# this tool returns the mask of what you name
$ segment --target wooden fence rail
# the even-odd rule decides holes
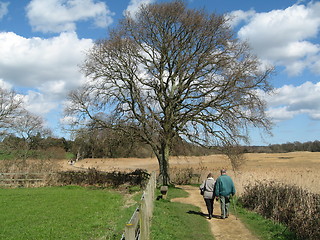
[[[150,235],[151,218],[153,213],[155,196],[156,180],[156,175],[154,171],[151,176],[144,192],[141,198],[141,202],[133,214],[131,218],[127,224],[126,224],[124,233],[122,236],[121,240],[148,240]]]
[[[38,183],[45,181],[46,176],[53,174],[51,173],[36,173],[20,172],[17,172],[13,173],[0,173],[0,186],[4,186],[8,187],[20,185],[26,186]]]

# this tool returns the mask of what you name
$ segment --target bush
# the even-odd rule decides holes
[[[170,170],[171,180],[172,183],[178,185],[182,185],[191,184],[192,177],[196,174],[194,170],[195,169],[188,167],[190,168],[173,168]]]
[[[145,171],[147,170],[138,169],[130,173],[113,171],[115,172],[105,172],[99,171],[94,168],[92,168],[87,171],[74,171],[58,172],[58,183],[65,185],[89,185],[110,186],[117,187],[120,185],[127,183],[131,185],[137,185],[144,186],[149,178],[149,174]]]
[[[246,187],[244,193],[240,199],[243,206],[277,222],[285,224],[292,231],[296,233],[299,238],[304,239],[316,240],[320,239],[320,195],[311,193],[298,187],[272,182],[258,182],[254,185],[250,185]]]

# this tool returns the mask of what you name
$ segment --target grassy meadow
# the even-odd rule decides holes
[[[125,225],[135,208],[135,201],[129,202],[131,198],[114,191],[74,186],[66,186],[64,187],[25,188],[5,189],[0,189],[0,239],[7,240],[32,240],[37,239],[42,240],[49,240],[64,239],[68,240],[93,239],[120,239]]]
[[[199,240],[212,239],[212,234],[209,227],[208,221],[200,213],[200,208],[192,205],[179,203],[175,202],[170,202],[170,199],[174,198],[183,197],[187,197],[188,193],[181,189],[175,188],[170,188],[169,191],[168,199],[162,199],[155,202],[155,206],[154,215],[152,221],[151,230],[151,234],[150,238],[153,240],[168,240],[179,239],[192,240],[196,239]],[[160,195],[159,190],[156,195]]]

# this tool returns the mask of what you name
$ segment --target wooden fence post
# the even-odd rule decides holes
[[[135,239],[144,240],[149,240],[150,236],[150,230],[151,222],[154,206],[155,195],[156,181],[156,175],[154,171],[150,177],[149,181],[144,192],[142,196],[140,205],[135,212],[131,218],[128,224],[126,224],[125,229],[124,236],[120,239],[131,240],[137,240]]]
[[[149,238],[149,225],[148,212],[147,205],[146,201],[142,201],[141,206],[140,224],[140,240],[148,240]]]
[[[126,224],[125,229],[125,235],[124,233],[125,239],[132,240],[130,239],[134,240],[135,238],[135,230],[136,230],[134,225],[132,224]]]

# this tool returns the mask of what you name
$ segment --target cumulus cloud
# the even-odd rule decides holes
[[[104,2],[98,2],[96,3],[92,0],[45,0],[47,1],[39,0],[32,0],[26,8],[28,18],[29,22],[32,27],[34,31],[38,31],[46,33],[49,32],[57,33],[65,31],[76,31],[76,21],[84,21],[93,20],[95,27],[106,27],[113,22],[112,16],[115,15],[108,8]]]
[[[0,2],[0,21],[6,14],[7,16],[8,10],[9,2]]]
[[[12,89],[12,85],[6,82],[2,79],[0,77],[0,87],[1,89],[10,90]]]
[[[124,12],[124,14],[131,14],[129,15],[134,16],[135,14],[139,9],[141,5],[146,4],[150,4],[156,1],[154,0],[130,0],[130,2],[127,8]]]
[[[240,11],[231,13],[239,18],[235,19],[243,19],[250,15],[249,22],[239,30],[238,34],[239,38],[248,42],[259,57],[273,62],[273,64],[285,66],[287,71],[291,75],[295,75],[300,74],[303,70],[307,68],[315,72],[319,73],[318,68],[314,66],[320,63],[320,45],[311,41],[319,36],[320,24],[320,2],[311,2],[306,5],[300,5],[296,4],[283,10],[274,10],[269,12],[253,14],[252,10],[246,13]]]
[[[46,97],[46,95],[39,92],[33,91],[28,91],[28,92],[23,98],[25,105],[26,109],[33,113],[37,114],[38,115],[44,115],[46,114],[58,106],[58,102],[52,101]]]
[[[44,39],[35,37],[31,38],[25,38],[13,33],[6,33],[4,32],[0,34],[0,57],[0,67],[1,85],[14,86],[18,88],[31,88],[26,97],[26,101],[37,113],[41,107],[44,111],[48,111],[57,105],[52,102],[62,100],[65,98],[67,92],[72,89],[77,87],[84,82],[84,77],[79,71],[79,66],[84,60],[85,56],[84,52],[93,46],[93,40],[89,39],[79,39],[76,33],[72,32],[66,33],[62,33],[56,37],[48,39]]]
[[[253,10],[246,11],[240,10],[235,10],[237,11],[233,11],[230,13],[226,14],[226,16],[229,20],[229,25],[230,23],[231,27],[235,27],[241,23],[244,22],[248,22],[251,18],[255,16],[256,12]]]
[[[59,119],[59,122],[62,126],[71,125],[76,122],[77,122],[77,118],[70,116],[66,116],[64,117]]]
[[[315,84],[310,82],[306,82],[299,86],[288,85],[284,85],[283,87],[276,89],[274,94],[270,95],[264,95],[263,98],[267,101],[269,108],[267,114],[276,122],[291,119],[299,114],[306,114],[312,119],[316,120],[320,120],[320,104],[319,106],[320,98],[320,82]]]
[[[65,81],[69,85],[77,85],[81,75],[78,70],[78,66],[84,59],[84,52],[93,46],[93,41],[90,39],[78,39],[77,34],[73,32],[67,33],[63,33],[56,37],[48,39],[44,39],[36,37],[29,38],[25,38],[11,32],[7,33],[0,33],[0,45],[2,46],[0,49],[0,74],[3,79],[10,82],[14,85],[26,87],[38,87],[43,84],[56,82],[61,85],[61,81]]]

